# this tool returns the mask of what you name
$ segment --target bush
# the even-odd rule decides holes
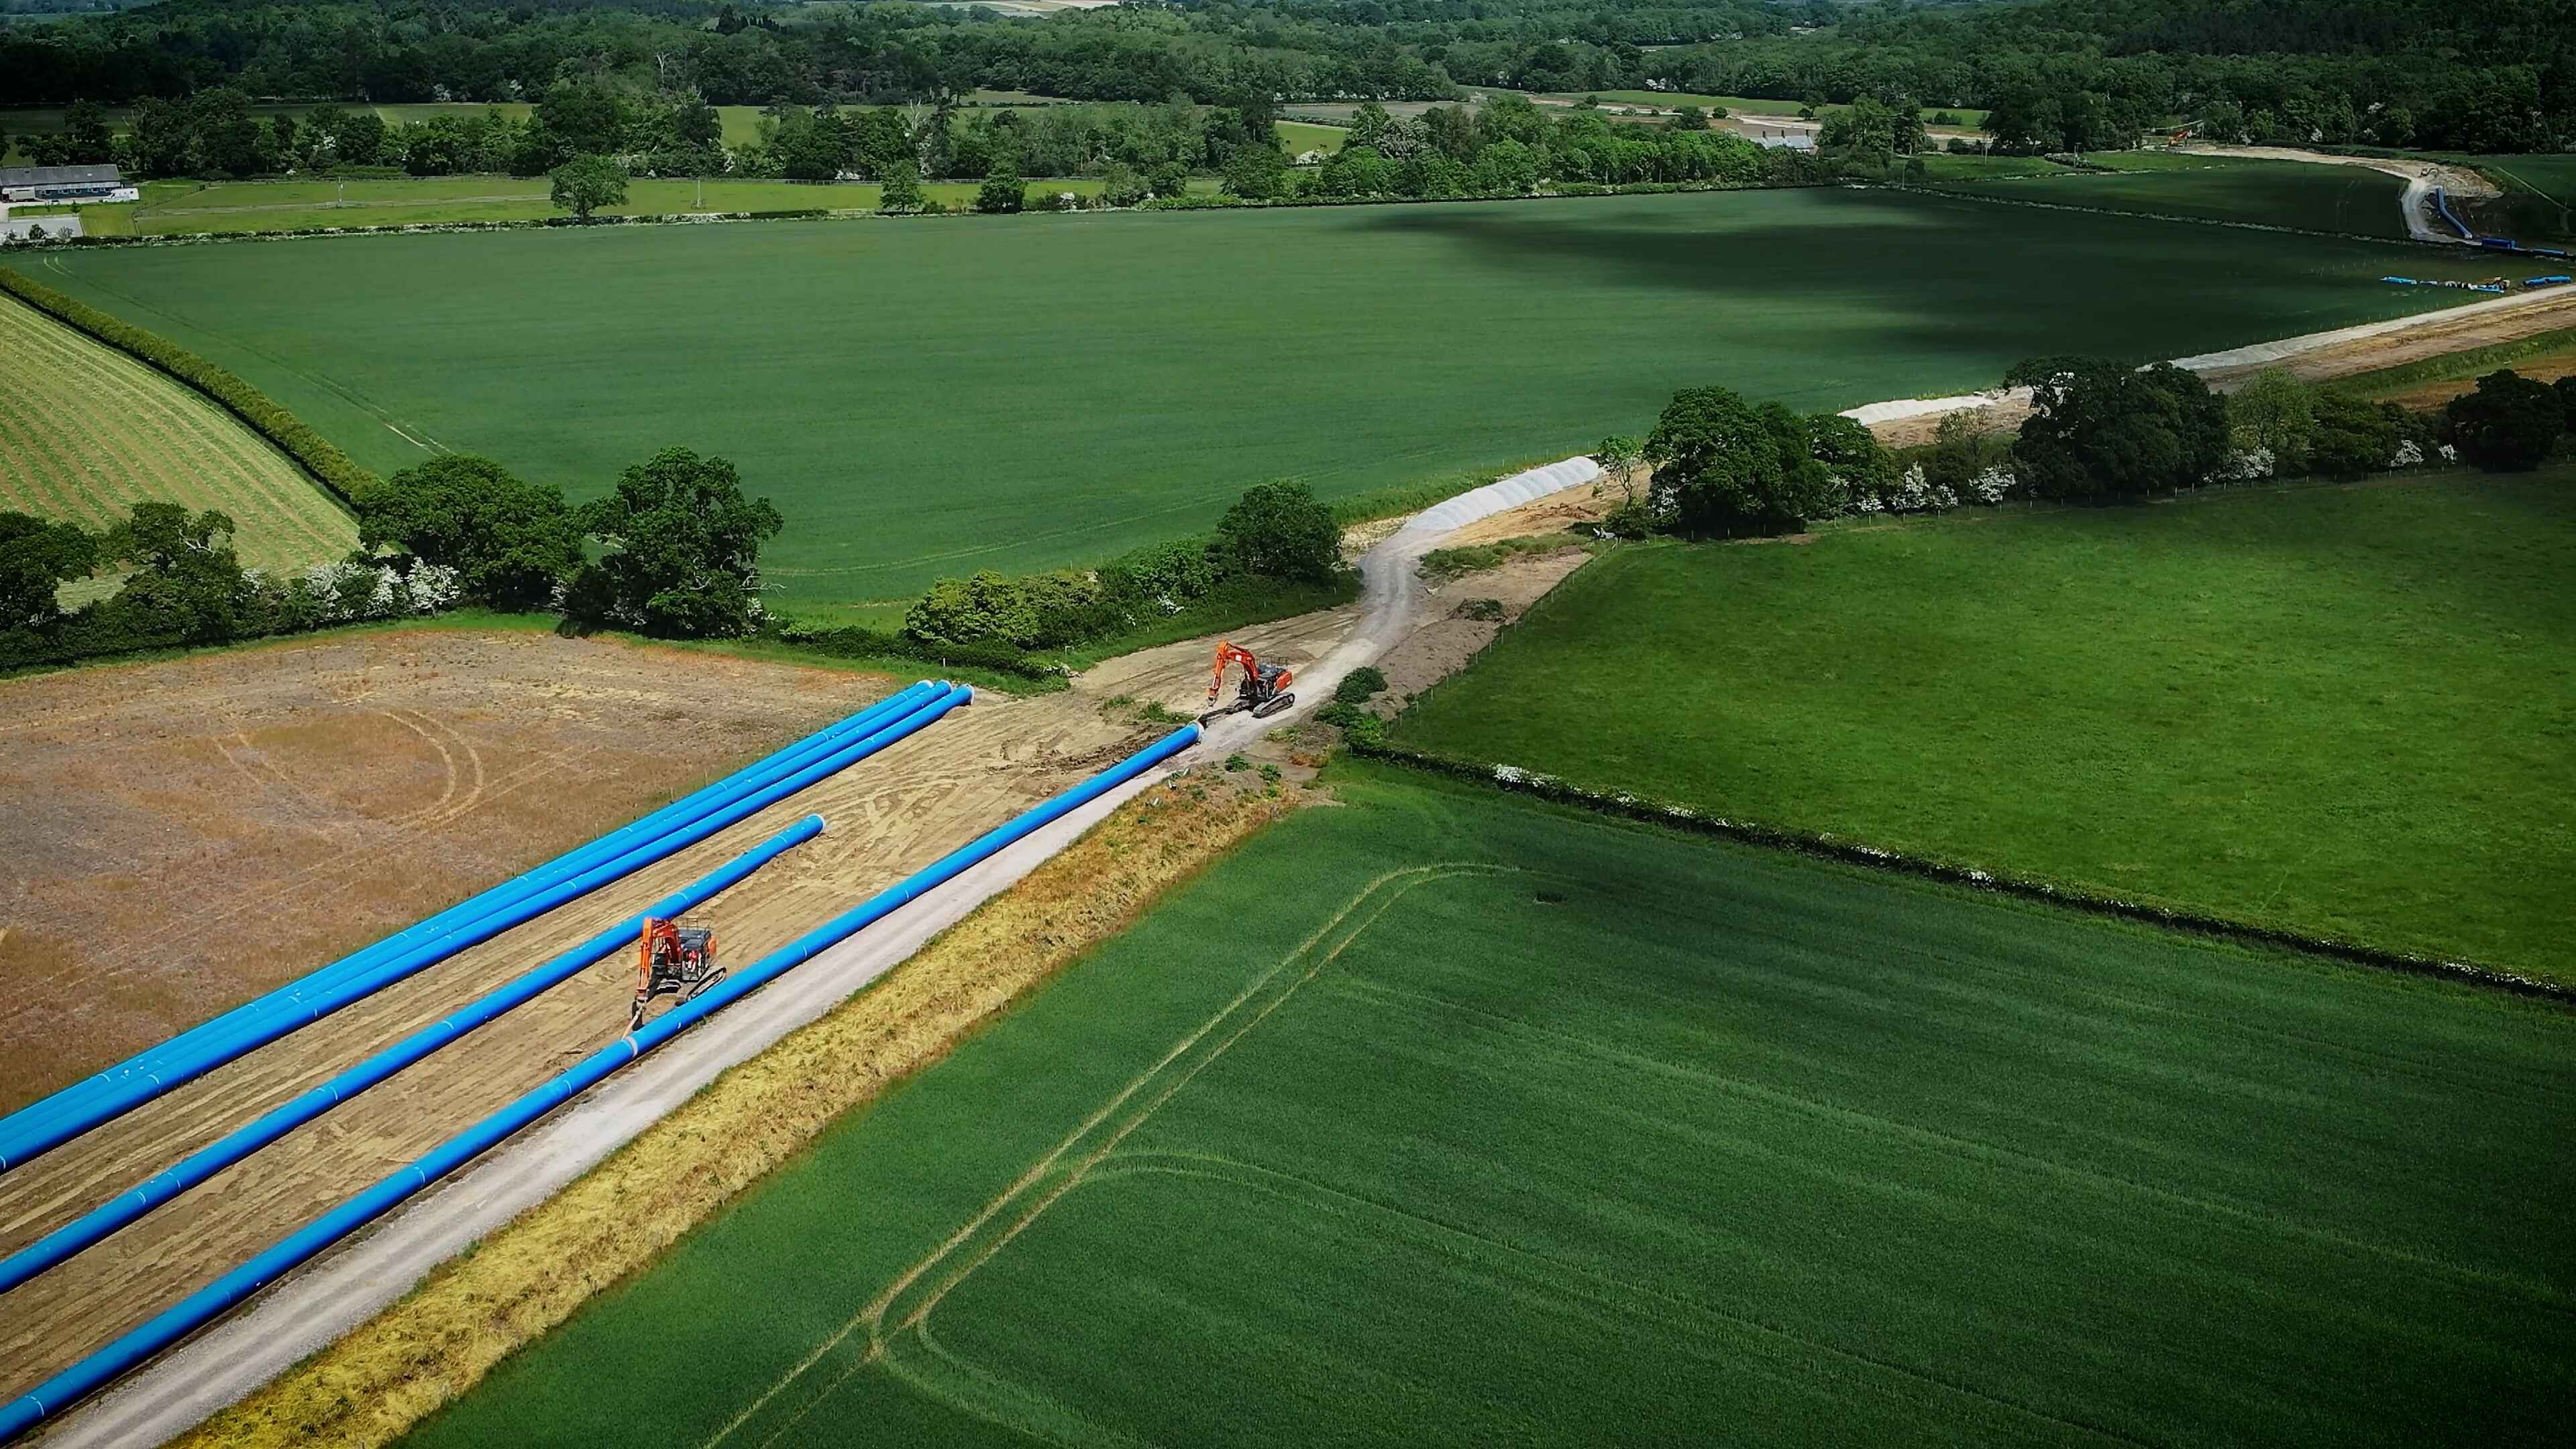
[[[1350,671],[1335,688],[1334,697],[1336,702],[1356,705],[1387,688],[1387,682],[1383,672],[1373,666],[1364,665]]]
[[[1105,595],[1138,611],[1150,611],[1169,616],[1222,584],[1226,573],[1209,539],[1193,538],[1136,549],[1100,569],[1100,581]]]
[[[1214,548],[1233,573],[1295,582],[1324,583],[1342,571],[1339,530],[1329,510],[1301,483],[1275,482],[1254,486],[1219,520]]]
[[[1505,616],[1505,609],[1500,600],[1492,598],[1477,598],[1464,601],[1456,611],[1459,617],[1477,621],[1500,622]]]
[[[141,359],[212,398],[282,450],[345,503],[376,479],[307,425],[243,379],[197,355],[53,289],[35,283],[10,268],[0,266],[0,288],[90,336]]]
[[[2479,378],[2477,391],[2452,400],[2444,413],[2450,435],[2464,458],[2487,471],[2523,471],[2537,467],[2552,451],[2559,436],[2566,430],[2567,416],[2558,394],[2546,385],[2504,369]]]

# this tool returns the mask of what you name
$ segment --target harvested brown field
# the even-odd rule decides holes
[[[587,1297],[649,1263],[691,1226],[798,1151],[835,1118],[944,1055],[956,1042],[1081,954],[1126,927],[1152,900],[1294,805],[1296,792],[1268,796],[1250,778],[1203,769],[1137,799],[872,987],[724,1076],[581,1180],[436,1274],[416,1292],[351,1335],[176,1442],[183,1447],[303,1443],[381,1445],[478,1380],[504,1356],[562,1321]]]

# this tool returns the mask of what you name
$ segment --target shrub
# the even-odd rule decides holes
[[[1284,481],[1255,485],[1219,520],[1214,547],[1234,573],[1295,582],[1325,583],[1341,571],[1340,531],[1331,514],[1306,485]]]
[[[2487,471],[2520,471],[2532,469],[2547,457],[2566,428],[2567,415],[2555,390],[2505,368],[2480,378],[2475,392],[2453,399],[2446,409],[2446,421],[2453,441],[2467,460]]]
[[[1350,671],[1336,686],[1333,698],[1338,702],[1355,705],[1386,689],[1388,683],[1383,673],[1374,666],[1364,665]]]
[[[1226,577],[1222,563],[1208,539],[1194,538],[1137,548],[1100,569],[1100,582],[1107,596],[1135,608],[1168,615],[1179,612],[1188,603],[1213,591]]]
[[[1498,622],[1504,618],[1505,610],[1500,600],[1492,598],[1477,598],[1463,601],[1456,612],[1459,617],[1477,621]]]

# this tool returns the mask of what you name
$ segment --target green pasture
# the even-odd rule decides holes
[[[1397,724],[1400,743],[1451,758],[1516,765],[1704,810],[2233,920],[2576,981],[2562,900],[2576,861],[2568,814],[2576,784],[2576,597],[2563,586],[2576,555],[2576,468],[2529,477],[2416,476],[2372,486],[2236,491],[2148,507],[1961,512],[1935,521],[1824,532],[1812,544],[1636,548],[1589,566],[1563,585],[1465,673],[1434,690]]]
[[[1935,195],[1815,190],[1186,214],[1074,214],[456,234],[55,253],[43,278],[247,376],[373,469],[397,469],[439,446],[493,456],[578,498],[602,493],[620,468],[676,443],[730,457],[789,520],[763,562],[789,605],[903,598],[943,574],[1080,564],[1207,527],[1252,482],[1295,476],[1331,500],[1642,431],[1677,386],[1721,382],[1810,411],[1992,385],[2021,358],[2082,349],[2146,361],[2445,306],[2441,291],[2381,287],[2390,250],[2070,212],[1994,208]],[[2419,270],[2476,263],[2405,254]]]
[[[82,207],[83,222],[92,233],[150,235],[271,232],[315,228],[528,220],[563,215],[551,202],[548,179],[478,175],[461,177],[217,182],[147,182],[141,203]],[[638,179],[629,180],[627,201],[602,215],[663,215],[692,212],[828,209],[874,212],[881,198],[875,183],[811,183],[776,180]],[[924,197],[952,207],[972,205],[979,182],[931,182],[922,186]],[[1032,188],[1096,196],[1104,184],[1098,179],[1038,179],[1026,183]],[[1203,179],[1197,189],[1212,190],[1215,182]]]
[[[1337,768],[1341,802],[1271,827],[946,1059],[862,1113],[409,1436],[415,1449],[494,1444],[1879,1444],[2557,1444],[2576,1278],[2563,1113],[2576,1088],[2576,1016],[2490,993],[2222,948],[1547,808],[1485,789]]]
[[[2044,202],[2109,211],[2271,225],[2401,240],[2407,235],[2401,204],[2404,182],[2395,176],[2360,167],[2140,151],[2099,153],[2086,160],[2112,169],[2112,174],[2074,170],[2032,157],[1927,156],[1934,182],[1971,195]]]
[[[1292,157],[1310,150],[1319,150],[1329,153],[1340,151],[1350,133],[1346,127],[1291,121],[1274,122],[1274,128],[1282,148]]]

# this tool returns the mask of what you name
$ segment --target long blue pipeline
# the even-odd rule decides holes
[[[125,1076],[148,1072],[171,1058],[400,953],[528,896],[592,864],[696,818],[818,757],[835,740],[871,727],[918,704],[935,686],[924,680],[596,840],[447,909],[287,985],[219,1015],[72,1086],[0,1119],[0,1171],[24,1159],[10,1154],[9,1145],[36,1123],[49,1121]]]
[[[0,1144],[0,1169],[13,1168],[222,1065],[456,954],[712,835],[911,734],[972,697],[967,687],[950,685],[904,716],[854,741],[836,741],[832,751],[799,770],[663,836],[386,961],[311,998],[286,1004],[163,1062],[150,1071],[123,1077]]]
[[[1132,757],[1055,796],[729,977],[719,985],[606,1047],[375,1184],[177,1304],[0,1409],[0,1444],[4,1444],[197,1330],[264,1287],[671,1037],[1029,834],[1149,770],[1198,741],[1199,728],[1190,724]]]
[[[747,877],[783,853],[811,839],[825,828],[822,816],[808,815],[716,870],[401,1041],[311,1089],[0,1262],[0,1293],[4,1293],[58,1265],[271,1143],[575,975],[592,964],[637,942],[644,919],[677,917]]]

